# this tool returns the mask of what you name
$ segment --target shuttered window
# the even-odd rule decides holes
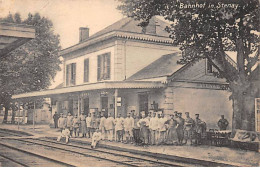
[[[85,59],[84,62],[84,82],[88,82],[89,80],[89,59]]]
[[[75,85],[76,83],[76,63],[72,63],[66,66],[66,86]]]
[[[108,80],[110,79],[110,75],[111,71],[110,72],[111,58],[110,60],[111,54],[109,53],[104,53],[106,54],[98,55],[98,65],[97,72],[98,72],[97,76],[97,80],[99,81],[104,80]]]

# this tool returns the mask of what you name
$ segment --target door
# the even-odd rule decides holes
[[[101,97],[101,108],[102,110],[100,111],[104,111],[104,116],[107,117],[108,117],[108,97]]]
[[[140,94],[138,95],[139,99],[139,112],[144,111],[145,111],[145,114],[147,117],[148,113],[148,94]]]
[[[88,116],[89,112],[89,98],[85,98],[84,101],[84,114]]]

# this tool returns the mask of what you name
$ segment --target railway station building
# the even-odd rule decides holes
[[[138,26],[138,22],[131,18],[124,18],[117,22],[94,34],[89,37],[89,28],[79,28],[79,43],[59,52],[63,59],[63,83],[54,89],[45,90],[14,95],[12,99],[21,100],[34,100],[38,98],[51,98],[52,108],[52,114],[56,111],[59,113],[86,114],[90,112],[97,112],[104,111],[107,117],[107,113],[120,114],[125,117],[127,113],[135,110],[135,113],[139,113],[144,110],[147,114],[150,109],[157,110],[162,110],[167,115],[177,111],[184,113],[189,111],[193,119],[195,114],[200,114],[200,118],[207,123],[208,128],[217,128],[217,122],[221,115],[225,115],[226,119],[231,123],[232,115],[232,103],[229,99],[230,93],[228,90],[228,85],[225,80],[213,76],[214,67],[205,60],[198,61],[184,65],[176,64],[181,57],[181,53],[173,43],[165,29],[168,24],[160,19],[155,17],[151,19],[148,26],[144,28]],[[233,62],[231,58],[228,59]]]

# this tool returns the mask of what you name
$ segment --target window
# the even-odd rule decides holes
[[[110,53],[104,53],[106,54],[98,55],[98,68],[97,73],[98,73],[97,77],[98,75],[97,79],[98,81],[105,80],[109,80],[110,78]]]
[[[208,58],[206,61],[206,65],[207,71],[206,69],[207,72],[205,73],[213,73],[213,65],[209,62]]]
[[[68,86],[77,84],[76,83],[76,63],[71,63],[73,64],[68,64],[66,67],[66,85]]]
[[[84,62],[84,82],[88,82],[89,80],[89,59],[85,59]]]

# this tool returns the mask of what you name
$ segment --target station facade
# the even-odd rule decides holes
[[[80,42],[77,44],[61,51],[60,54],[63,58],[63,83],[54,89],[15,95],[13,98],[18,99],[28,98],[33,100],[39,97],[51,98],[52,102],[52,112],[79,114],[87,114],[90,112],[97,112],[104,111],[106,115],[113,112],[114,116],[121,114],[124,118],[127,113],[135,110],[135,114],[145,110],[146,114],[150,109],[155,110],[162,110],[167,116],[175,111],[183,112],[189,112],[194,119],[194,114],[200,114],[201,119],[207,122],[208,128],[217,128],[217,122],[222,114],[231,122],[232,116],[232,104],[229,99],[230,93],[228,90],[228,85],[225,80],[213,76],[214,67],[205,60],[201,60],[184,65],[176,64],[181,57],[181,52],[175,47],[167,32],[165,31],[166,23],[158,18],[154,17],[146,28],[142,28],[138,26],[138,22],[130,18],[124,18],[91,36],[89,36],[89,28],[80,28]]]

